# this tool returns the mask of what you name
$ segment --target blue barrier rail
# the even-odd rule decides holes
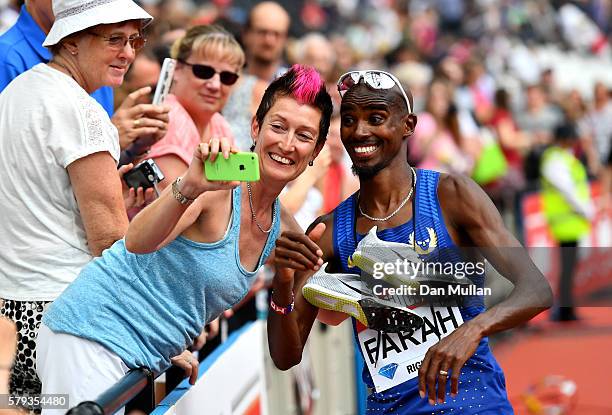
[[[163,414],[183,396],[191,386],[186,379],[167,395],[156,409],[153,389],[154,375],[149,369],[139,368],[130,371],[111,387],[104,392],[94,401],[83,402],[68,411],[66,415],[111,415],[123,407],[143,391],[147,401],[142,409],[153,415]],[[226,349],[232,345],[239,336],[250,327],[252,323],[248,323],[239,329],[231,333],[228,339],[200,363],[198,378],[202,376]],[[150,393],[146,393],[146,388],[150,388]]]
[[[67,414],[70,415],[101,415],[112,414],[123,407],[141,392],[148,387],[152,388],[154,378],[152,372],[143,368],[131,370],[116,383],[99,396],[95,401],[86,401],[71,409]],[[150,404],[147,412],[150,412],[155,407],[154,396],[151,392],[150,397]]]

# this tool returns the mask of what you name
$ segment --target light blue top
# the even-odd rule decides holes
[[[42,45],[47,35],[44,32],[28,12],[24,4],[17,21],[10,29],[0,36],[0,91],[4,90],[9,83],[20,74],[28,70],[39,63],[46,63],[50,60],[52,56],[50,51]],[[103,106],[109,117],[113,115],[114,108],[112,88],[106,86],[95,91],[90,95]]]
[[[135,254],[127,251],[124,240],[120,240],[85,267],[77,278],[50,307],[42,320],[52,331],[66,333],[98,342],[120,357],[129,368],[146,367],[159,373],[170,365],[170,358],[179,354],[188,347],[206,324],[241,300],[247,293],[257,273],[245,270],[241,265],[239,253],[240,209],[240,186],[233,191],[231,220],[225,235],[220,241],[213,243],[199,243],[180,236],[158,251],[147,254]],[[274,206],[275,224],[268,237],[257,267],[261,267],[272,251],[280,231],[280,207],[277,199]]]

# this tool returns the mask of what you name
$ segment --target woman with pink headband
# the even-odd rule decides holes
[[[164,191],[161,196],[134,218],[125,237],[84,268],[80,275],[45,313],[38,340],[37,368],[43,384],[43,393],[69,393],[71,404],[95,398],[132,368],[146,367],[157,373],[173,363],[186,369],[192,383],[197,379],[197,360],[186,350],[205,324],[238,302],[246,295],[257,272],[271,253],[281,230],[281,209],[277,197],[286,184],[301,174],[320,152],[327,135],[332,109],[331,99],[320,76],[314,69],[296,65],[268,87],[252,122],[251,133],[259,159],[260,180],[254,183],[214,182],[203,178],[203,160],[227,156],[234,150],[226,139],[215,138],[198,146],[187,172]],[[272,309],[280,313],[287,312],[292,306],[271,304]],[[283,227],[298,229],[290,217],[283,217]]]

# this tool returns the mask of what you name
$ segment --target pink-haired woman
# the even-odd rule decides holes
[[[278,196],[286,184],[301,174],[319,153],[327,135],[332,109],[331,99],[319,74],[313,69],[296,65],[268,87],[252,123],[251,133],[260,162],[260,181],[250,184],[235,182],[210,182],[203,178],[203,159],[228,156],[233,150],[227,140],[214,138],[208,143],[200,144],[185,175],[179,178],[155,201],[134,218],[125,237],[88,265],[45,314],[38,339],[38,371],[43,383],[43,393],[69,393],[72,404],[95,397],[119,379],[129,368],[146,367],[156,372],[166,369],[171,362],[186,369],[194,383],[197,376],[197,360],[183,352],[200,333],[202,327],[245,296],[257,272],[271,253],[281,230],[281,214]],[[288,217],[283,226],[296,226]],[[271,307],[282,311],[285,304]]]

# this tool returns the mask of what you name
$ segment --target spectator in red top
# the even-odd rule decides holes
[[[485,190],[500,211],[514,212],[515,231],[519,232],[520,218],[516,211],[518,194],[525,189],[526,184],[523,165],[524,157],[530,147],[530,138],[518,128],[510,109],[510,97],[506,89],[498,89],[495,93],[492,114],[489,125],[493,130],[506,159],[508,167],[506,174],[499,179],[485,186]]]

